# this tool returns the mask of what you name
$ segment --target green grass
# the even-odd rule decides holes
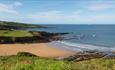
[[[12,30],[14,31],[6,30],[0,30],[0,36],[9,37],[29,37],[34,36],[32,34],[27,31],[19,30]]]
[[[115,70],[115,59],[104,59],[100,58],[102,59],[95,59],[84,61],[74,63],[76,62],[74,62],[71,66],[71,70]]]
[[[17,57],[15,56],[11,56],[13,57],[1,57],[0,60],[0,70],[67,70],[69,67],[67,63],[63,61],[58,61],[51,59],[45,58],[35,57],[31,57],[25,56],[27,57],[23,56]]]
[[[57,60],[46,58],[37,57],[33,56],[7,56],[3,57],[0,57],[0,70],[115,70],[115,59],[95,59],[84,61],[77,62],[73,61],[75,62],[70,62],[61,60]]]
[[[27,24],[18,22],[14,22],[4,21],[0,21],[0,26],[11,26],[23,28],[44,28],[44,26],[32,24]]]

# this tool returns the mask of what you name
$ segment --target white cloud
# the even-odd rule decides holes
[[[52,18],[53,17],[54,18],[60,15],[61,15],[61,11],[51,10],[53,11],[42,12],[38,12],[29,16],[29,17],[36,18]]]
[[[17,6],[21,6],[22,4],[19,2],[15,2],[12,4],[6,4],[0,3],[0,12],[2,13],[6,13],[17,14],[17,11],[16,10]]]
[[[82,15],[74,13],[66,14],[64,12],[60,11],[49,11],[45,12],[40,12],[36,14],[32,14],[31,16],[28,16],[36,21],[41,22],[60,22],[64,23],[62,22],[70,23],[74,23],[72,22],[76,23],[80,23],[78,22],[83,23],[95,23],[106,22],[110,23],[108,22],[113,22],[115,17],[115,15],[109,13],[107,14],[98,14],[86,15],[82,13]],[[81,11],[80,12],[81,14]]]
[[[110,3],[95,3],[97,4],[94,3],[89,5],[85,7],[83,7],[91,11],[97,11],[109,9],[111,8],[115,8],[115,5]]]
[[[14,8],[12,6],[0,3],[0,12],[5,13],[17,13],[15,9],[14,11]]]
[[[56,11],[52,10],[54,11],[41,12],[39,12],[35,14],[30,15],[29,17],[37,20],[41,21],[41,20],[49,22],[60,22],[73,21],[77,20],[81,18],[81,16],[77,15],[75,14],[77,13],[73,13],[69,15],[70,14],[64,14],[64,12],[60,11]]]
[[[110,23],[108,22],[115,22],[114,20],[115,16],[112,12],[111,14],[108,9],[113,8],[111,9],[115,8],[115,5],[110,3],[91,3],[87,5],[81,5],[83,6],[78,9],[79,8],[74,9],[77,11],[63,11],[53,10],[45,11],[37,12],[33,12],[30,14],[26,14],[25,12],[25,15],[18,14],[18,16],[14,17],[13,18],[9,17],[10,18],[9,20],[13,19],[16,20],[21,20],[19,21],[27,22],[27,19],[29,23],[31,21],[34,22],[42,22],[42,23],[44,22],[49,23],[51,22],[56,23],[54,22],[59,23],[57,22],[64,23],[62,22],[67,23],[87,23],[85,24],[90,23],[95,23],[106,22]],[[14,4],[9,5],[0,3],[0,12],[11,13],[17,13],[16,8],[23,5],[21,4],[23,3],[17,2],[12,3]],[[106,9],[109,11],[102,11],[102,10],[106,10]],[[96,11],[96,12],[92,12],[92,11]],[[98,10],[99,12],[97,12]],[[100,12],[101,10],[102,12]]]

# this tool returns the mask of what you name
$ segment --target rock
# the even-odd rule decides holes
[[[112,59],[115,59],[115,54],[111,53],[108,54],[102,58]]]
[[[80,61],[92,59],[105,57],[103,56],[107,55],[101,52],[92,52],[88,51],[90,52],[84,52],[78,53],[74,55],[70,56],[66,58],[64,58],[64,60],[71,61]]]
[[[33,54],[28,52],[19,52],[18,51],[17,56],[37,56]]]

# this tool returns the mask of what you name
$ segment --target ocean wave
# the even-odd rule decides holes
[[[57,43],[62,44],[67,46],[65,47],[73,50],[79,50],[77,49],[82,50],[90,50],[103,51],[115,51],[115,47],[110,47],[98,46],[86,44],[82,44],[74,43],[63,41],[57,41]]]

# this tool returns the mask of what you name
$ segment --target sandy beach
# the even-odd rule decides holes
[[[68,56],[74,53],[72,53],[72,52],[60,49],[49,47],[47,43],[41,43],[37,44],[0,44],[0,56],[15,55],[19,52],[29,52],[38,56],[47,57],[59,57]]]

